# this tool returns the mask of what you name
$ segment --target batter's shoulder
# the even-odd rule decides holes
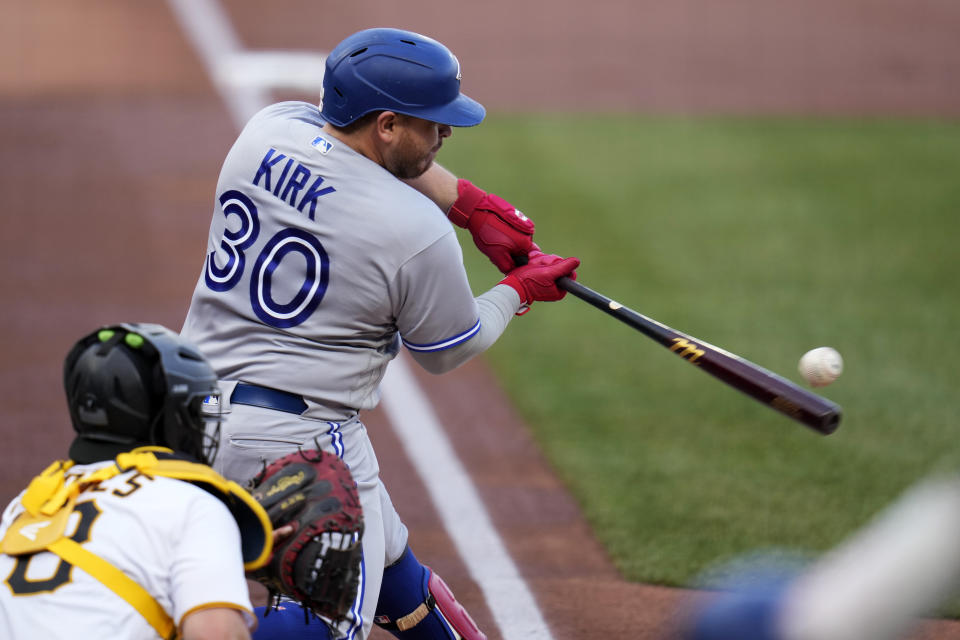
[[[439,230],[445,231],[452,228],[443,211],[428,197],[384,171],[379,184],[379,198],[384,208],[392,212],[390,218],[405,226],[420,227],[429,227]]]
[[[432,200],[399,180],[394,179],[382,193],[384,206],[388,213],[383,222],[384,232],[395,235],[397,246],[408,247],[415,253],[431,245],[444,236],[454,234],[454,229],[445,215]]]
[[[320,128],[324,123],[317,106],[303,101],[283,101],[266,106],[254,115],[248,122],[244,129],[268,127],[272,125],[280,125],[300,122]]]

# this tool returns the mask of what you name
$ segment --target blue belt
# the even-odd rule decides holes
[[[241,382],[237,384],[230,398],[230,403],[254,406],[301,415],[306,411],[307,405],[302,396],[266,387]]]

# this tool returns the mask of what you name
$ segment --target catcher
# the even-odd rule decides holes
[[[219,397],[216,375],[197,349],[161,325],[120,324],[101,328],[78,341],[64,361],[64,382],[70,416],[76,435],[69,449],[69,459],[54,462],[11,502],[0,521],[0,575],[6,578],[0,590],[0,638],[102,638],[106,629],[115,638],[247,638],[256,623],[243,570],[261,567],[271,555],[271,527],[265,511],[238,485],[223,478],[207,465],[218,445],[219,420],[207,426],[201,407],[205,402],[214,407]]]
[[[333,621],[345,616],[357,590],[363,521],[353,480],[346,466],[333,455],[311,452],[297,453],[277,461],[260,474],[254,496],[206,466],[219,445],[219,392],[214,371],[195,347],[164,326],[148,324],[119,324],[101,328],[78,341],[64,361],[64,383],[75,436],[67,459],[53,462],[5,509],[0,526],[0,576],[7,576],[0,594],[0,638],[100,638],[106,628],[116,638],[247,639],[257,625],[244,577],[248,575],[264,582],[270,589]]]

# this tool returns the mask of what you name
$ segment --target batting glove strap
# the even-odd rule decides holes
[[[497,195],[484,192],[468,181],[461,179],[458,183],[458,199],[451,208],[448,217],[454,224],[468,229],[477,247],[501,272],[506,273],[519,264],[516,257],[526,256],[533,246],[534,223],[511,204]]]
[[[529,297],[520,279],[515,275],[512,274],[507,276],[497,284],[503,284],[512,287],[519,295],[521,303],[521,309],[529,309],[529,305],[534,301]]]
[[[458,198],[453,204],[447,215],[449,220],[454,224],[463,228],[467,228],[468,222],[472,214],[482,199],[488,194],[474,185],[470,181],[463,179],[459,179],[457,184],[458,192]]]

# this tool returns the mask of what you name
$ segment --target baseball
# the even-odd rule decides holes
[[[839,352],[830,347],[819,347],[809,351],[803,355],[799,362],[798,369],[801,375],[811,386],[818,387],[830,384],[839,377],[843,369],[843,361]]]

